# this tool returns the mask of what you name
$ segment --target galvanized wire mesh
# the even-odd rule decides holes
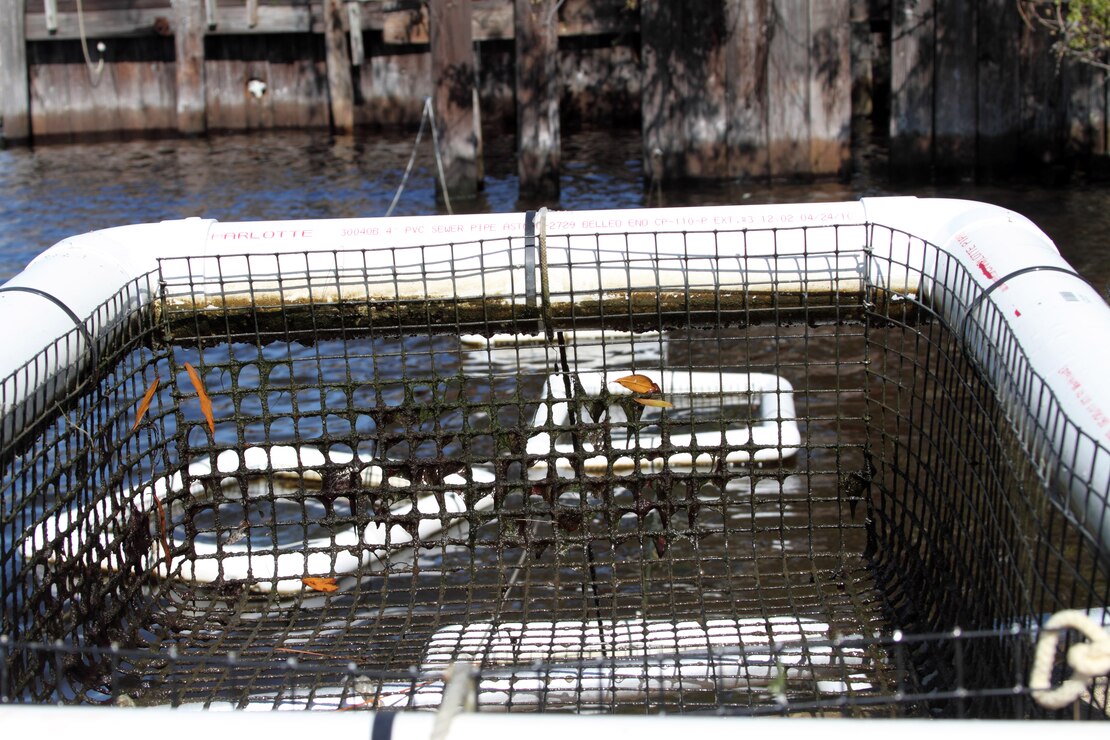
[[[467,681],[480,711],[659,711],[871,716],[1039,716],[1026,682],[1032,645],[1044,614],[1066,607],[1101,609],[1109,599],[1100,550],[1059,489],[1074,462],[1053,453],[1043,419],[1067,426],[1047,392],[1035,410],[1023,401],[1038,382],[998,316],[953,328],[935,311],[935,302],[973,293],[958,287],[932,300],[865,279],[799,293],[724,256],[710,270],[719,291],[599,290],[587,264],[574,268],[571,289],[540,297],[540,286],[513,286],[529,299],[515,302],[436,293],[434,283],[494,280],[493,272],[466,266],[469,245],[458,244],[458,259],[410,272],[375,267],[408,261],[364,253],[304,256],[213,258],[162,264],[159,299],[117,321],[93,368],[62,378],[59,401],[34,418],[17,406],[4,421],[0,576],[4,597],[0,696],[6,701],[434,709],[451,681]],[[947,263],[894,265],[914,276],[961,273]],[[1103,716],[1106,692],[1094,688],[1079,714]],[[683,263],[683,253],[642,256],[642,269]],[[870,258],[847,239],[830,263]],[[797,241],[806,229],[741,234]],[[158,380],[150,408],[138,419],[139,399]],[[132,286],[104,314],[135,303]],[[304,264],[276,279],[270,265]],[[43,378],[17,377],[17,385],[36,388]],[[1015,371],[984,372],[1006,358]]]

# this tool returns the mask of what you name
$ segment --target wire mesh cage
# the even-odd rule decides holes
[[[435,709],[461,694],[480,712],[585,711],[924,717],[1106,717],[1106,684],[1096,682],[1077,704],[1059,712],[1036,704],[1028,673],[1046,615],[1070,607],[1101,617],[1108,600],[1105,555],[1087,510],[1077,511],[1070,485],[1104,508],[1107,490],[1053,443],[1071,424],[995,308],[961,262],[937,250],[911,249],[901,262],[874,249],[878,240],[923,241],[862,223],[655,232],[647,249],[629,249],[628,235],[595,233],[585,253],[549,223],[546,235],[430,246],[166,258],[44,354],[99,336],[93,360],[52,378],[50,403],[5,402],[0,580],[4,593],[0,695],[5,702],[341,709]],[[840,275],[822,282],[761,268],[750,244],[780,259],[817,238],[830,249],[806,253]],[[45,384],[32,363],[13,382],[31,389]],[[598,277],[611,262],[624,271],[623,290]],[[959,304],[976,321],[955,323],[938,306]],[[496,284],[520,300],[490,297]],[[157,286],[151,301],[137,299],[146,285]]]

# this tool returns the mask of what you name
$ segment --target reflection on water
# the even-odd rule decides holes
[[[0,150],[0,279],[10,277],[39,252],[67,236],[110,226],[196,216],[232,221],[383,216],[402,178],[414,138],[410,133],[364,132],[352,137],[330,137],[311,132],[272,132],[186,140],[114,142]],[[682,183],[648,196],[644,193],[639,131],[575,131],[564,137],[561,202],[545,204],[566,209],[627,208],[651,205],[700,205],[854,200],[862,196],[901,195],[962,198],[1001,204],[1032,218],[1054,239],[1066,258],[1103,291],[1110,281],[1110,204],[1106,188],[1086,185],[1051,189],[1028,184],[893,188],[875,177],[858,176],[849,183],[833,182],[768,186],[740,182]],[[485,189],[477,201],[455,204],[460,210],[506,212],[536,205],[519,203],[513,137],[489,134],[485,144]],[[426,140],[396,212],[397,216],[436,213],[433,158]]]

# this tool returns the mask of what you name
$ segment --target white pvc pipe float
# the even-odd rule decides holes
[[[445,731],[438,740],[490,740],[494,738],[527,738],[531,740],[565,740],[576,737],[658,740],[691,737],[701,740],[736,740],[738,735],[772,739],[788,732],[793,736],[829,740],[886,740],[893,731],[902,740],[934,740],[939,732],[956,737],[977,737],[987,732],[1013,740],[1042,740],[1048,734],[1061,731],[1059,723],[1033,720],[989,721],[913,719],[857,721],[822,718],[791,718],[787,726],[781,718],[739,718],[672,714],[665,716],[628,715],[584,716],[545,714],[539,722],[534,714],[497,714],[460,712],[447,719],[431,713],[357,712],[193,712],[167,708],[137,708],[124,711],[106,711],[99,707],[61,707],[0,704],[0,724],[11,738],[64,737],[79,726],[83,740],[112,740],[156,734],[159,740],[194,740],[198,737],[264,737],[268,740],[303,740],[307,737],[326,737],[330,740],[429,740],[438,723]],[[1077,740],[1102,740],[1106,728],[1097,722],[1075,722],[1067,724],[1067,738]]]
[[[1104,552],[1110,552],[1110,344],[1110,309],[1101,295],[1072,269],[1047,236],[1029,220],[1007,209],[951,200],[920,201],[914,198],[880,198],[863,200],[868,221],[873,224],[872,245],[875,254],[924,266],[923,298],[954,327],[963,327],[968,349],[995,386],[1005,408],[1029,414],[1036,422],[1040,436],[1029,433],[1024,443],[1043,452],[1046,468],[1053,457],[1064,466],[1056,483],[1070,494],[1072,512],[1080,518],[1081,524],[1101,542]],[[1022,351],[993,354],[992,346],[1007,328]],[[946,257],[962,265],[971,280],[960,280]],[[972,305],[979,290],[991,290],[988,300]]]
[[[1050,240],[1028,220],[1006,209],[967,201],[881,198],[846,203],[625,210],[549,213],[545,221],[552,302],[570,301],[572,283],[578,295],[594,290],[712,290],[728,288],[761,291],[859,289],[867,282],[928,301],[954,326],[964,325],[963,309],[978,291],[1002,283],[966,322],[974,327],[991,304],[1003,319],[968,349],[994,380],[1028,367],[1042,382],[1002,391],[1054,431],[1046,443],[1070,470],[1065,485],[1085,525],[1110,551],[1110,523],[1104,496],[1087,494],[1110,489],[1110,385],[1104,381],[1110,357],[1110,309],[1084,281],[1059,271],[1069,269]],[[159,258],[168,300],[219,306],[225,295],[262,302],[311,297],[321,300],[350,296],[365,300],[436,297],[489,297],[521,302],[536,276],[525,274],[525,214],[505,214],[227,224],[197,219],[115,228],[69,238],[43,253],[3,287],[23,286],[46,291],[81,317],[96,316],[91,331],[103,338],[128,311],[153,300]],[[32,292],[0,292],[0,391],[6,431],[50,405],[58,389],[58,375],[86,363],[90,352],[82,339],[48,352],[54,340],[74,329],[68,314]],[[1000,367],[985,346],[1008,327],[1026,354],[1010,360],[1021,367]],[[973,282],[961,283],[940,256],[949,255],[965,267]],[[128,304],[104,304],[127,285],[132,286]],[[1006,278],[1014,271],[1034,266],[1056,269]],[[1057,408],[1068,418],[1068,424],[1051,424]],[[918,265],[927,268],[923,283],[914,278]],[[35,316],[35,331],[28,331],[26,317]],[[8,414],[26,403],[23,414]]]

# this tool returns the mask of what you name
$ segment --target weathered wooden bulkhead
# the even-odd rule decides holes
[[[414,126],[428,97],[433,101],[454,188],[466,194],[481,177],[481,128],[516,126],[522,191],[557,195],[560,124],[641,125],[646,176],[653,181],[693,178],[771,179],[845,176],[868,129],[888,148],[892,172],[913,177],[994,175],[1090,159],[1108,149],[1106,74],[1057,62],[1045,31],[1023,24],[1014,0],[396,0],[5,0],[0,5],[0,108],[3,140],[15,142],[126,134],[176,134],[309,127],[345,132],[366,127]]]

